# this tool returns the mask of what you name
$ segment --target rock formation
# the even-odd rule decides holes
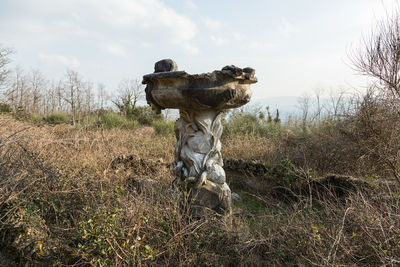
[[[175,160],[172,167],[172,172],[175,177],[172,185],[181,192],[186,194],[191,204],[191,209],[196,213],[206,208],[222,213],[228,213],[231,208],[231,192],[229,187],[226,183],[226,179],[221,152],[221,145],[220,138],[222,133],[221,112],[226,109],[239,107],[249,102],[251,97],[250,84],[257,82],[254,69],[248,68],[242,69],[232,65],[223,68],[209,73],[191,75],[183,71],[178,71],[176,63],[170,59],[160,60],[155,65],[155,73],[143,75],[143,84],[146,84],[146,99],[149,105],[158,113],[163,109],[167,108],[180,109],[180,116],[175,125],[175,133],[177,141],[174,152]]]

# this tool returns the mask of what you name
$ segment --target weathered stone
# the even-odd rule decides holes
[[[175,177],[173,187],[178,188],[181,192],[188,191],[193,214],[200,214],[203,209],[210,209],[222,213],[229,213],[231,208],[231,192],[226,182],[226,176],[223,167],[223,160],[221,154],[221,145],[220,138],[222,133],[221,112],[225,109],[239,107],[249,102],[251,97],[250,84],[257,82],[252,68],[242,69],[232,65],[216,71],[209,73],[191,75],[183,71],[176,71],[171,61],[163,60],[156,63],[155,69],[156,73],[144,75],[142,83],[147,85],[145,90],[147,102],[157,112],[166,108],[176,108],[180,110],[180,116],[175,125],[175,133],[177,141],[174,152],[175,160],[172,166],[172,172]]]
[[[226,183],[221,186],[217,184],[210,181],[206,181],[208,182],[195,189],[191,189],[189,197],[191,204],[191,208],[195,215],[203,214],[203,209],[208,209],[216,211],[220,213],[225,213],[230,211],[232,202],[231,191],[229,187]]]
[[[232,200],[235,204],[236,203],[241,201],[241,198],[239,194],[234,192],[231,193],[232,199]]]
[[[162,72],[145,75],[142,83],[147,85],[145,90],[146,92],[146,99],[149,105],[156,109],[172,108],[194,110],[206,110],[211,109],[220,110],[239,107],[249,102],[251,97],[250,84],[257,82],[253,74],[252,78],[239,68],[232,66],[225,66],[222,71],[216,71],[209,73],[191,75],[183,71]]]
[[[255,74],[255,70],[249,67],[245,68],[244,67],[243,71],[245,74],[245,78],[250,79],[254,78]]]
[[[269,171],[267,167],[264,162],[258,160],[252,159],[248,161],[248,162],[242,159],[223,159],[224,167],[227,169],[234,171],[251,174],[254,175],[263,175]]]
[[[237,67],[233,65],[230,65],[226,66],[222,68],[222,72],[226,73],[232,77],[239,77],[243,75],[243,71],[242,69]]]
[[[177,64],[172,60],[170,59],[164,59],[155,63],[154,71],[155,73],[162,72],[170,72],[174,71],[174,72],[178,70]]]
[[[156,183],[156,181],[145,176],[131,176],[126,179],[126,186],[129,191],[139,193],[143,192],[152,188]]]

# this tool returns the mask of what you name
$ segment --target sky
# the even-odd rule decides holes
[[[68,69],[76,70],[87,79],[95,83],[104,83],[111,94],[115,93],[119,82],[125,77],[141,79],[144,74],[153,73],[155,61],[169,57],[176,62],[179,69],[192,74],[208,72],[233,64],[239,67],[253,67],[259,82],[252,86],[254,100],[280,96],[299,96],[317,89],[342,89],[363,87],[365,80],[351,66],[349,56],[359,45],[361,39],[369,34],[374,24],[393,8],[396,0],[337,0],[333,1],[315,0],[257,0],[239,1],[229,0],[68,0],[0,0],[0,45],[14,48],[16,53],[11,56],[13,66],[19,65],[28,70],[37,68],[50,79],[62,79]]]

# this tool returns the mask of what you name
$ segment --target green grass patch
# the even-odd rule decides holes
[[[172,135],[174,132],[174,127],[175,123],[174,121],[170,121],[156,120],[157,121],[153,121],[152,125],[155,131],[155,134],[158,135]]]
[[[50,124],[54,124],[69,123],[71,122],[71,117],[67,114],[63,112],[56,112],[52,113],[46,117],[44,119],[45,122]]]

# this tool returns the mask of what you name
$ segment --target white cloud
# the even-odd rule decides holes
[[[132,39],[139,39],[143,41],[154,43],[162,42],[172,44],[178,44],[191,39],[195,36],[197,30],[195,24],[187,17],[178,13],[165,5],[160,0],[107,0],[106,10],[101,10],[97,15],[98,19],[126,38],[126,34]],[[96,6],[98,1],[93,1]]]
[[[197,55],[201,52],[200,51],[198,47],[193,45],[189,43],[183,43],[182,46],[183,47],[187,54],[192,55]]]
[[[53,30],[56,29],[66,35],[85,35],[89,34],[89,33],[88,29],[80,26],[76,21],[63,20],[59,20],[54,22],[54,26]],[[41,27],[45,30],[51,29],[51,27],[42,27],[44,26]],[[73,17],[74,17],[74,15],[70,15]],[[41,34],[45,34],[45,31],[44,33]]]
[[[221,37],[217,37],[212,35],[211,37],[210,35],[210,38],[213,44],[217,46],[222,46],[228,43],[229,40],[227,38]]]
[[[248,43],[249,47],[254,48],[262,48],[264,46],[263,43],[256,41],[252,41]]]
[[[238,32],[233,34],[233,38],[238,41],[244,40],[247,36],[245,34],[239,33]]]
[[[297,30],[293,23],[288,20],[289,19],[283,18],[282,18],[279,26],[279,30],[282,35],[287,38],[291,37],[293,34],[297,32]]]
[[[257,41],[250,41],[248,44],[249,47],[252,48],[270,48],[274,47],[274,45],[270,43],[263,42]]]
[[[217,20],[212,19],[207,17],[206,17],[202,19],[203,22],[208,29],[212,30],[216,30],[221,28],[221,22]]]
[[[39,39],[49,41],[92,41],[110,51],[108,44],[111,39],[133,44],[141,43],[160,44],[180,44],[193,38],[197,32],[196,26],[192,20],[186,16],[177,12],[159,0],[105,0],[101,1],[91,0],[82,1],[72,0],[50,1],[52,0],[21,1],[15,0],[20,6],[12,16],[0,18],[0,23],[14,21],[12,27],[6,29],[2,34],[16,35],[12,32],[17,32],[33,43]],[[80,40],[73,38],[81,38]]]
[[[391,12],[395,10],[398,5],[398,0],[381,0],[374,2],[375,1],[370,2],[366,2],[363,6],[363,12],[356,13],[352,18],[354,22],[362,26],[369,26],[372,24],[374,25],[376,22],[392,14]]]
[[[120,45],[115,43],[113,43],[108,45],[107,44],[106,48],[108,51],[110,53],[114,55],[121,56],[125,56],[126,54],[125,48]]]
[[[63,55],[55,54],[45,54],[41,53],[40,55],[39,53],[39,58],[43,61],[51,65],[62,65],[66,67],[72,68],[77,67],[81,64],[80,63],[75,57],[68,57]]]
[[[199,7],[195,4],[193,0],[186,0],[185,3],[185,7],[191,10],[197,10],[198,8]]]

